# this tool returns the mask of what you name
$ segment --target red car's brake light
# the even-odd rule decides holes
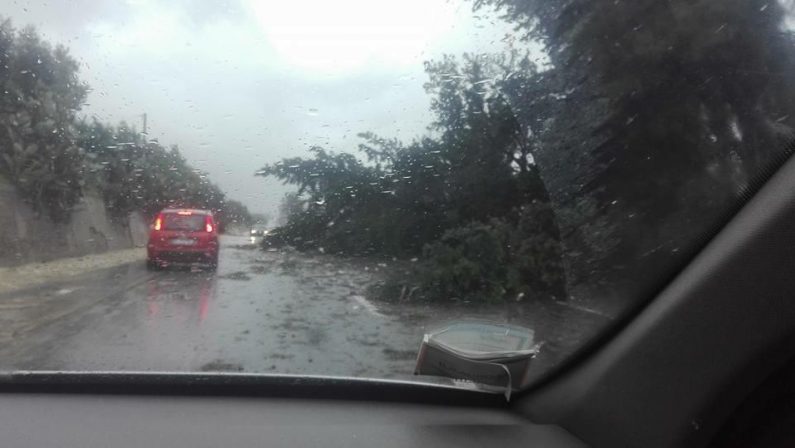
[[[161,230],[162,226],[162,215],[159,215],[156,219],[154,225],[154,230],[158,231]]]
[[[210,216],[206,216],[205,219],[205,226],[206,232],[211,233],[213,232],[214,227]]]

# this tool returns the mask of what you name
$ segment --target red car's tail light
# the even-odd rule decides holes
[[[158,231],[161,230],[162,224],[162,216],[158,216],[155,221],[154,226],[154,230]]]
[[[213,232],[214,227],[211,218],[208,216],[206,216],[205,219],[205,226],[206,232],[210,233]]]

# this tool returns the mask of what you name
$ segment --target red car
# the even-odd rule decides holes
[[[164,209],[157,216],[151,228],[147,246],[147,267],[151,269],[158,269],[169,263],[187,263],[200,262],[208,264],[214,270],[217,266],[219,245],[217,227],[211,212],[206,210],[190,209]]]

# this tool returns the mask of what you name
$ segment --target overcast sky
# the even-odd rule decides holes
[[[11,18],[16,27],[33,23],[49,42],[66,44],[81,63],[81,77],[93,88],[83,112],[107,122],[127,121],[141,127],[141,113],[148,114],[149,134],[165,144],[178,144],[193,167],[204,170],[234,199],[242,200],[252,211],[275,214],[278,203],[287,189],[275,181],[252,176],[261,165],[289,156],[306,155],[306,148],[317,144],[333,150],[353,150],[358,143],[356,133],[367,131],[408,140],[423,133],[430,119],[422,62],[446,53],[495,52],[506,48],[503,39],[511,28],[491,14],[472,14],[471,2],[454,0],[227,0],[50,0],[40,1],[5,0],[1,13]]]

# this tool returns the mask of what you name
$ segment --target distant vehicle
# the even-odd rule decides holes
[[[207,264],[213,269],[217,268],[219,246],[217,225],[211,212],[206,210],[192,209],[164,209],[157,215],[150,232],[147,247],[147,268],[152,269],[159,269],[170,263],[188,263],[199,262]]]
[[[252,227],[250,231],[250,235],[251,237],[264,236],[268,234],[268,230],[264,228],[260,227]]]

